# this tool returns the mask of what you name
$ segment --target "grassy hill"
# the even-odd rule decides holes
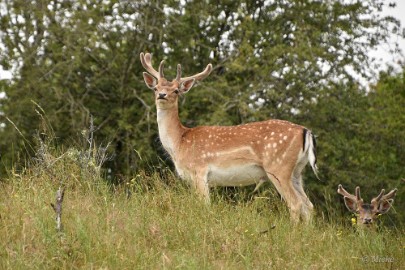
[[[10,171],[8,177],[0,181],[0,269],[365,269],[398,269],[405,264],[405,230],[400,226],[386,226],[382,224],[377,231],[356,231],[350,224],[350,215],[339,216],[335,210],[342,202],[332,202],[328,212],[317,209],[317,214],[312,224],[295,226],[290,223],[287,209],[273,188],[269,186],[254,196],[249,195],[247,189],[239,189],[234,192],[223,190],[214,190],[212,204],[207,205],[186,185],[169,172],[149,174],[142,172],[120,185],[111,185],[103,178],[93,154],[91,158],[78,151],[69,150],[59,155],[53,156],[46,151],[39,151],[36,159],[22,169]],[[56,191],[62,184],[66,189],[63,205],[62,231],[57,233],[54,210],[49,204],[55,202]]]

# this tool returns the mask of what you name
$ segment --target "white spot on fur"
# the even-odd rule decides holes
[[[239,148],[233,150],[225,151],[221,151],[217,153],[220,155],[233,155],[239,153],[237,152],[245,151],[249,151],[250,154],[255,154],[251,147],[250,146],[247,146]]]

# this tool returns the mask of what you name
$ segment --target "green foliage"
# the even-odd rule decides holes
[[[34,1],[22,5],[25,1],[4,2],[10,14],[9,20],[4,20],[2,30],[7,34],[4,38],[7,50],[2,55],[2,60],[10,64],[18,64],[19,68],[14,81],[6,90],[7,98],[4,102],[3,110],[28,139],[33,138],[38,126],[38,120],[33,112],[35,108],[31,100],[39,104],[47,114],[60,141],[66,142],[88,125],[90,115],[94,116],[94,122],[98,129],[99,141],[111,142],[118,157],[109,165],[119,170],[128,170],[133,166],[138,167],[135,150],[135,144],[138,152],[151,151],[142,147],[149,144],[149,139],[157,134],[150,129],[151,122],[150,118],[152,99],[137,75],[142,72],[139,63],[139,52],[145,49],[145,36],[129,27],[128,23],[143,23],[141,19],[136,22],[132,22],[130,14],[140,13],[144,16],[155,15],[157,10],[144,3],[122,5],[117,1],[94,1],[90,4],[86,1],[41,1],[41,6]],[[1,142],[8,146],[12,140],[18,149],[22,143],[15,140],[15,132],[9,124],[3,134],[8,142]],[[157,19],[154,26],[149,21],[144,30],[152,34],[156,32],[156,25],[161,25]],[[13,23],[13,13],[21,18],[19,23]],[[22,38],[16,37],[15,33],[25,33]]]

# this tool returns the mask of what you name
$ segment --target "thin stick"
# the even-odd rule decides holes
[[[61,232],[62,228],[61,220],[62,212],[62,204],[64,196],[65,188],[63,188],[60,186],[56,193],[56,204],[51,203],[51,205],[54,210],[56,214],[56,219],[57,227],[56,227],[58,232]]]

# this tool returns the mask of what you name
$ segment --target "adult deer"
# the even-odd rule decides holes
[[[191,128],[183,126],[179,119],[178,110],[178,101],[179,95],[187,93],[196,81],[202,80],[208,76],[212,70],[212,65],[208,64],[202,72],[189,77],[181,77],[181,64],[177,65],[177,77],[171,81],[164,78],[163,68],[164,60],[160,63],[158,71],[153,68],[151,62],[151,54],[140,53],[140,60],[147,72],[143,73],[144,81],[149,88],[154,90],[157,110],[157,119],[160,141],[172,159],[180,177],[189,180],[199,193],[209,202],[209,188],[217,186],[243,186],[257,184],[258,186],[265,182],[270,180],[287,203],[292,221],[299,221],[300,217],[306,221],[310,220],[313,206],[303,189],[302,170],[308,162],[317,176],[315,139],[311,131],[302,126],[280,120],[271,120],[260,122],[256,122],[234,126],[202,126]]]
[[[358,185],[355,190],[355,195],[353,195],[348,192],[339,184],[337,192],[344,196],[344,201],[346,206],[348,210],[358,215],[356,224],[360,226],[370,226],[375,223],[377,217],[381,214],[385,214],[391,207],[395,197],[397,189],[392,190],[387,194],[384,195],[385,191],[383,188],[380,193],[380,194],[372,199],[370,204],[364,202],[360,195],[360,188]]]

